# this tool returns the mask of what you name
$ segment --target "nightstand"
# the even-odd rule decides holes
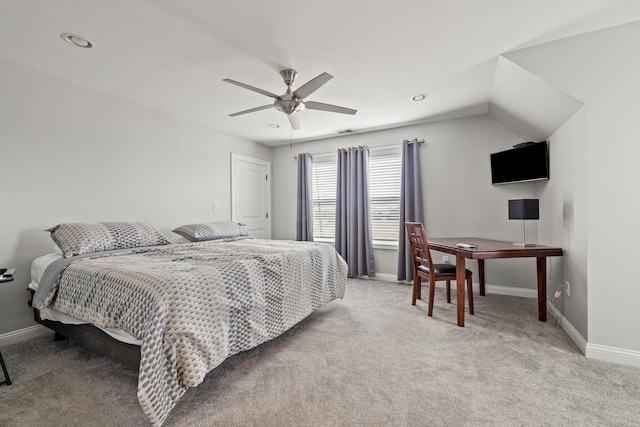
[[[0,383],[0,385],[6,384],[7,385],[12,385],[2,354],[0,350],[0,363],[4,376],[5,380]],[[0,269],[3,272],[0,276],[0,283],[8,282],[13,280],[13,274],[16,269]]]

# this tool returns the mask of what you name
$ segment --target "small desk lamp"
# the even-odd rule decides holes
[[[529,246],[535,246],[535,243],[526,243],[526,237],[525,220],[539,220],[539,199],[517,199],[517,200],[508,200],[508,212],[509,220],[522,220],[523,238],[522,242],[513,243],[513,245],[526,247]]]

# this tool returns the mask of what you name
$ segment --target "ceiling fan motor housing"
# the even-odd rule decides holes
[[[280,71],[280,73],[284,81],[287,86],[292,86],[294,82],[297,75],[297,71],[292,69],[284,69]]]

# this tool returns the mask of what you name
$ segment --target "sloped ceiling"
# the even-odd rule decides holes
[[[510,100],[514,85],[532,85],[539,89],[539,82],[498,57],[506,52],[539,43],[640,19],[640,2],[633,0],[553,0],[519,1],[489,0],[431,0],[367,1],[363,0],[310,2],[303,0],[260,1],[154,0],[111,0],[102,2],[69,0],[0,1],[0,57],[215,129],[272,146],[287,144],[292,135],[294,142],[329,137],[344,129],[362,131],[492,112],[526,139],[546,132],[554,126],[543,123],[549,114],[534,117],[518,103],[528,95],[521,93]],[[294,88],[326,71],[335,77],[308,98],[359,110],[355,116],[308,110],[300,112],[302,128],[292,133],[285,115],[273,109],[231,118],[228,114],[270,103],[269,97],[221,81],[226,77],[279,94],[286,90],[278,71],[292,67],[300,73]],[[63,31],[82,35],[95,44],[94,49],[81,49],[64,42],[59,36]],[[411,102],[412,95],[428,94],[426,101]]]
[[[545,140],[554,132],[580,108],[583,103],[505,58],[500,56],[496,69],[494,83],[492,88],[488,112],[513,132],[525,141],[538,141]]]

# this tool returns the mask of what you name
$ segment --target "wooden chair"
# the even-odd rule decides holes
[[[414,264],[414,277],[412,305],[415,305],[417,299],[421,299],[421,286],[423,278],[429,280],[429,289],[428,316],[432,316],[435,291],[435,283],[438,281],[446,281],[446,290],[447,302],[451,303],[450,292],[450,282],[456,278],[456,266],[453,264],[433,264],[424,228],[421,223],[413,222],[404,222],[407,232]],[[469,314],[474,315],[472,284],[472,272],[466,268],[465,274],[469,307]],[[465,286],[462,284],[457,284],[457,286]]]

